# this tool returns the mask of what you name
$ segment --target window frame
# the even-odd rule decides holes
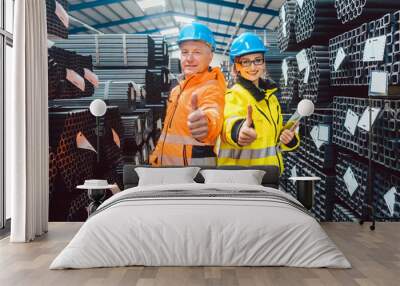
[[[10,228],[10,220],[6,220],[6,201],[5,178],[5,133],[4,135],[5,127],[5,84],[6,59],[8,55],[6,55],[6,46],[13,47],[13,36],[10,32],[6,31],[5,6],[5,0],[0,0],[0,64],[1,62],[0,69],[0,237],[5,234],[9,232]],[[14,6],[15,1],[12,1]]]

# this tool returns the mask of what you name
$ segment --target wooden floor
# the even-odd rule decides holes
[[[281,285],[295,286],[300,285],[363,285],[367,286],[374,285],[388,286],[393,285],[400,286],[400,223],[378,223],[375,232],[370,231],[367,225],[360,226],[356,224],[346,223],[324,223],[323,227],[351,262],[354,267],[349,270],[327,269],[310,269],[279,267],[132,267],[77,270],[48,270],[49,264],[73,236],[82,224],[78,223],[50,223],[49,233],[41,238],[29,244],[10,244],[8,238],[0,240],[0,286],[7,286],[27,285],[31,286],[40,285],[72,286],[79,285],[128,285],[145,286],[164,285],[169,286],[192,285],[222,285],[231,286],[240,285],[244,286]]]

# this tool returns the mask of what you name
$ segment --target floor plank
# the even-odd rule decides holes
[[[75,270],[65,270],[49,271],[48,267],[57,254],[63,249],[79,229],[82,223],[50,223],[49,233],[28,244],[10,243],[8,238],[0,240],[0,285],[7,286],[28,285],[32,286],[52,285],[63,286],[82,285],[86,286],[97,285],[175,286],[187,285],[200,286],[253,286],[280,285],[316,286],[320,285],[373,286],[399,286],[400,260],[400,223],[378,223],[375,231],[370,231],[367,224],[362,226],[350,223],[322,223],[323,227],[330,237],[344,253],[352,264],[353,269],[314,269],[278,267],[127,267]]]

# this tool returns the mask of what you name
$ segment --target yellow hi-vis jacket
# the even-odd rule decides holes
[[[274,93],[277,91],[276,85],[269,81],[264,81],[260,82],[260,90],[249,81],[239,77],[238,83],[228,90],[225,96],[224,119],[222,134],[218,157],[218,165],[238,165],[243,166],[266,165],[274,165],[279,167],[282,174],[284,167],[281,151],[291,151],[299,147],[300,139],[297,131],[294,138],[287,146],[282,143],[279,148],[278,144],[280,135],[283,130],[283,118],[281,112],[281,108],[277,98]],[[248,105],[251,105],[253,110],[252,114],[253,124],[257,134],[256,140],[247,146],[240,146],[237,142],[240,128],[247,116]]]

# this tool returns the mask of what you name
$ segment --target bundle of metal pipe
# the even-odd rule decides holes
[[[123,169],[123,165],[126,163],[123,156],[118,159],[118,160],[113,162],[105,172],[102,178],[106,179],[109,183],[116,184],[117,184],[120,189],[123,190],[124,184],[123,186],[123,181],[122,174],[120,170]],[[110,196],[112,195],[111,193]]]
[[[142,143],[148,141],[149,136],[150,137],[154,127],[154,121],[153,110],[150,108],[142,108],[134,110],[129,114],[139,116],[140,122],[139,129],[143,131],[140,132],[141,136],[140,140]]]
[[[56,161],[55,157],[54,148],[50,146],[49,149],[49,197],[51,197],[54,191],[55,184],[55,180],[58,173],[57,167],[56,165]]]
[[[124,134],[124,130],[119,109],[117,106],[108,106],[106,114],[101,118],[100,123],[103,127],[104,134],[103,132],[101,139],[101,157],[102,161],[103,173],[107,173],[111,168],[113,166],[117,165],[121,158],[122,154],[122,149],[125,142]]]
[[[296,21],[295,30],[297,43],[302,43],[302,42],[319,45],[320,44],[326,44],[329,38],[338,34],[345,30],[346,26],[340,24],[340,23],[336,16],[334,5],[334,0],[308,0],[303,2],[302,8],[298,3],[296,7]]]
[[[46,0],[46,6],[47,28],[47,32],[49,36],[49,38],[55,38],[53,37],[67,39],[68,37],[68,29],[61,21],[59,17],[55,14],[56,8],[56,2],[63,7],[67,13],[69,5],[67,0]]]
[[[335,181],[335,177],[334,172],[327,172],[321,169],[307,161],[302,161],[299,164],[297,169],[301,169],[300,173],[296,174],[301,176],[312,177],[316,176],[322,179],[315,182],[314,187],[314,203],[311,211],[314,215],[319,221],[327,221],[331,220],[332,216],[332,212],[334,200]]]
[[[178,58],[170,58],[169,61],[169,66],[170,72],[176,75],[180,74],[182,72],[181,69],[180,59]]]
[[[100,82],[113,81],[134,81],[136,84],[143,85],[145,84],[146,78],[145,80],[146,69],[94,69],[94,71],[98,77]]]
[[[133,82],[121,80],[122,81],[115,81],[109,80],[104,82],[100,82],[98,88],[96,88],[94,95],[90,97],[73,99],[56,99],[51,101],[52,105],[65,106],[88,107],[94,99],[101,99],[105,101],[108,106],[117,106],[121,112],[127,113],[135,109],[137,106],[144,105],[146,101],[146,92],[144,86],[138,87],[134,87]]]
[[[359,222],[359,219],[356,218],[349,209],[339,204],[334,204],[332,217],[332,221],[337,222]]]
[[[359,218],[364,217],[367,203],[367,196],[368,176],[373,174],[368,173],[368,164],[365,163],[358,160],[358,158],[344,153],[338,153],[338,162],[336,165],[336,180],[335,195],[338,200],[351,211],[353,215]],[[350,182],[344,179],[348,177],[354,177],[357,187],[354,191]]]
[[[259,34],[259,36],[265,38],[265,44],[268,49],[266,56],[266,73],[268,78],[274,80],[278,85],[281,75],[281,67],[283,59],[290,56],[294,56],[296,54],[293,52],[281,52],[279,48],[278,32],[269,31],[263,35]]]
[[[296,41],[295,29],[296,11],[296,0],[287,0],[282,6],[280,10],[279,24],[278,31],[279,47],[281,51],[293,51],[299,48]]]
[[[83,55],[91,55],[93,59],[93,65],[97,67],[108,68],[128,68],[132,69],[137,68],[151,68],[155,66],[154,49],[154,41],[149,35],[133,34],[88,34],[70,35],[68,40],[55,40],[56,47],[58,47],[77,52]]]
[[[284,152],[283,155],[284,166],[285,166],[284,170],[279,181],[281,186],[284,191],[290,194],[294,197],[296,198],[296,187],[294,181],[289,180],[290,177],[295,176],[303,176],[302,170],[303,169],[298,167],[300,161],[298,157],[299,156],[298,152]]]
[[[167,72],[167,70],[152,70],[148,69],[150,70],[146,70],[146,82],[145,86],[146,90],[146,103],[154,103],[156,104],[161,102],[161,93],[164,91],[168,91],[170,86],[169,81],[169,76]]]
[[[161,103],[157,104],[147,104],[146,103],[145,108],[150,108],[152,111],[152,116],[153,118],[152,122],[153,126],[153,131],[151,135],[153,140],[154,145],[157,142],[160,135],[164,119],[165,119],[166,107],[166,106],[164,102]]]
[[[400,171],[400,156],[398,149],[400,135],[400,131],[398,127],[400,123],[400,118],[397,111],[400,110],[400,100],[394,100],[372,99],[372,107],[376,108],[380,108],[381,112],[375,121],[372,130],[372,160],[377,163],[390,169]],[[333,128],[333,143],[356,153],[365,158],[368,158],[369,137],[369,133],[358,126],[353,134],[345,127],[346,117],[349,109],[360,118],[367,109],[368,105],[368,98],[335,97],[333,104],[334,111]]]
[[[329,44],[329,53],[331,76],[331,85],[335,86],[350,85],[362,85],[366,84],[366,79],[364,73],[362,58],[363,60],[363,51],[368,35],[368,25],[366,24],[361,25],[361,26],[330,39]],[[335,69],[335,62],[340,48],[346,54],[342,64]]]
[[[87,218],[87,213],[86,209],[90,203],[90,200],[88,196],[87,191],[83,190],[84,191],[81,190],[79,194],[71,200],[66,211],[66,217],[65,221],[71,222],[75,221],[85,221]]]
[[[364,24],[357,28],[331,39],[329,47],[330,55],[331,84],[335,86],[352,85],[369,85],[371,72],[376,70],[387,71],[389,75],[389,85],[396,85],[400,84],[400,74],[399,76],[400,65],[400,10],[392,14],[387,14],[376,20]],[[363,61],[364,55],[364,49],[367,40],[380,36],[386,36],[386,40],[384,56],[382,61]],[[335,63],[338,52],[341,47],[346,55],[344,63],[335,71]]]
[[[299,76],[298,80],[299,90],[299,97],[312,100],[314,103],[323,104],[328,103],[332,101],[332,94],[330,90],[329,79],[330,75],[329,62],[329,56],[328,47],[324,46],[313,46],[305,50],[306,54],[306,66],[301,72],[299,69]],[[299,68],[300,66],[298,61]]]
[[[150,35],[150,36],[154,41],[154,63],[156,68],[167,67],[169,62],[168,47],[167,41],[165,40],[165,36],[159,35]]]
[[[93,84],[84,78],[84,69],[93,70],[92,61],[91,56],[83,56],[70,51],[55,47],[51,47],[48,51],[48,75],[49,79],[48,81],[49,99],[62,98],[72,98],[93,96],[94,88]],[[83,91],[67,79],[67,69],[71,70],[84,80],[84,89]]]
[[[78,182],[81,174],[92,174],[93,171],[91,162],[94,162],[95,154],[94,152],[83,149],[79,149],[77,146],[77,136],[80,132],[94,147],[95,137],[94,131],[95,125],[95,120],[88,110],[84,109],[74,109],[76,110],[60,111],[49,111],[49,122],[50,146],[55,149],[55,156],[57,164],[57,168],[62,176],[65,187],[67,191],[73,190]]]
[[[87,109],[77,109],[66,111],[49,111],[49,125],[50,145],[54,151],[54,156],[58,174],[54,184],[54,190],[51,198],[50,205],[49,217],[51,221],[67,219],[69,205],[81,192],[76,190],[76,186],[83,183],[85,179],[89,179],[93,178],[94,172],[94,163],[96,159],[96,153],[90,150],[78,148],[77,144],[77,140],[81,141],[86,140],[95,148],[96,137],[95,132],[95,119]]]
[[[289,113],[296,108],[298,103],[300,99],[298,95],[298,68],[296,59],[293,57],[289,57],[284,59],[282,66],[286,66],[282,70],[282,73],[279,84],[281,92],[281,95],[279,99],[281,106],[283,111]],[[287,67],[287,71],[283,70]]]
[[[386,43],[384,59],[380,62],[376,61],[372,61],[364,62],[364,66],[366,81],[369,85],[370,81],[371,71],[376,70],[384,70],[388,72],[391,79],[395,79],[396,82],[391,81],[391,84],[398,84],[398,77],[392,78],[393,53],[393,47],[394,23],[394,15],[389,13],[378,19],[374,21],[368,22],[368,39],[380,36],[386,35]]]
[[[381,218],[394,218],[400,221],[400,194],[395,191],[393,195],[395,198],[394,202],[393,209],[389,208],[388,204],[385,199],[385,195],[392,190],[400,185],[400,176],[397,174],[392,174],[386,171],[382,170],[377,170],[374,174],[374,180],[373,185],[374,193],[373,198],[374,206],[374,210],[376,217]]]
[[[400,9],[400,1],[396,0],[339,0],[335,0],[335,6],[337,14],[337,17],[343,24],[348,23],[358,23],[372,20],[394,10]]]
[[[143,121],[139,115],[122,115],[121,120],[124,128],[124,132],[125,144],[123,150],[123,157],[126,158],[132,157],[131,162],[135,162],[134,157],[140,153],[142,142],[143,144]],[[137,163],[139,163],[140,159]]]
[[[330,108],[329,109],[317,112],[308,117],[305,126],[304,131],[301,137],[302,144],[299,148],[299,152],[303,154],[304,157],[310,165],[314,166],[322,171],[323,170],[328,172],[334,168],[336,161],[336,148],[332,141],[332,126],[333,112]],[[326,138],[322,137],[326,136]]]

